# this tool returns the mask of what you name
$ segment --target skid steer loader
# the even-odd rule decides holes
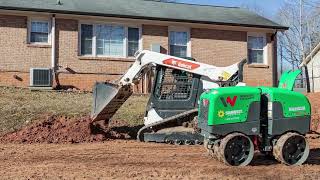
[[[201,144],[203,141],[203,136],[196,131],[196,122],[193,118],[197,116],[198,110],[198,102],[201,94],[207,89],[231,86],[242,86],[242,70],[246,60],[227,67],[218,67],[198,62],[184,58],[175,57],[146,50],[140,51],[135,54],[136,61],[134,63],[122,77],[121,79],[113,83],[101,82],[96,83],[93,89],[93,96],[92,123],[96,122],[103,121],[107,124],[112,117],[121,106],[132,94],[132,86],[142,77],[145,72],[149,71],[152,67],[155,68],[155,76],[152,91],[148,102],[144,119],[144,127],[139,130],[137,138],[139,141],[154,142],[162,142],[178,144]]]

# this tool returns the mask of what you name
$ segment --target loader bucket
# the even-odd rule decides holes
[[[132,91],[131,86],[119,86],[114,84],[108,83],[103,82],[103,83],[100,82],[95,84],[93,91],[93,105],[91,115],[92,122],[100,121],[104,120],[107,123],[127,99],[132,95]]]

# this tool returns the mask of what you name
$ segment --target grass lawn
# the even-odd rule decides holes
[[[75,118],[81,117],[89,115],[91,111],[92,97],[91,93],[58,92],[54,91],[31,91],[27,89],[13,88],[0,87],[0,134],[2,134],[16,130],[32,122],[42,120],[45,116],[52,115],[60,115]],[[112,119],[123,120],[132,125],[143,124],[143,118],[148,97],[142,96],[132,96],[119,110]]]

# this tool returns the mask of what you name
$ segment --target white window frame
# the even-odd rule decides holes
[[[28,31],[28,35],[27,40],[28,44],[32,44],[47,45],[51,45],[51,37],[52,31],[51,33],[52,24],[51,19],[48,17],[28,17],[28,22],[27,26],[28,30],[26,31]],[[48,42],[31,42],[31,33],[32,25],[31,25],[33,21],[38,22],[47,22],[48,24]]]
[[[249,61],[249,53],[248,54],[248,64],[250,64],[255,65],[255,64],[259,65],[263,64],[261,65],[268,65],[268,45],[266,33],[254,32],[248,32],[247,35],[247,52],[249,52],[249,42],[249,37],[262,37],[263,39],[264,46],[263,49],[263,63],[255,63],[255,62],[253,63]]]
[[[173,32],[186,32],[187,34],[187,55],[188,57],[192,57],[191,44],[191,35],[190,31],[191,32],[189,27],[182,27],[174,26],[170,26],[168,29],[168,54],[172,54],[169,52],[171,52],[170,45],[171,47],[170,40],[170,36],[171,38],[170,33]]]
[[[79,51],[78,52],[78,56],[84,57],[88,57],[107,58],[131,58],[131,56],[128,56],[128,28],[138,28],[139,30],[139,51],[141,51],[143,47],[142,40],[142,25],[123,24],[111,22],[107,22],[103,21],[95,22],[89,21],[91,22],[86,21],[82,21],[78,23],[78,47]],[[99,25],[104,25],[123,26],[124,28],[124,44],[123,55],[116,56],[110,55],[97,55],[96,46],[96,26]],[[81,46],[81,25],[83,24],[88,25],[92,25],[93,27],[92,47],[92,54],[82,55],[81,52],[82,51]]]

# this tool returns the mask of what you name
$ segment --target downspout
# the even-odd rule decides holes
[[[56,15],[54,14],[52,15],[51,24],[51,66],[53,78],[55,80],[56,86],[57,87],[61,86],[60,85],[58,77],[57,69],[56,54]]]
[[[273,56],[272,73],[272,77],[273,87],[277,87],[278,85],[278,69],[277,62],[278,64],[277,57],[277,31],[271,36],[271,40],[273,41]]]
[[[56,68],[56,45],[55,40],[56,42],[55,35],[55,25],[56,27],[55,18],[55,14],[53,14],[52,17],[51,23],[52,21],[51,30],[51,48],[52,46],[51,51],[51,66],[53,73],[55,73],[57,69]]]

